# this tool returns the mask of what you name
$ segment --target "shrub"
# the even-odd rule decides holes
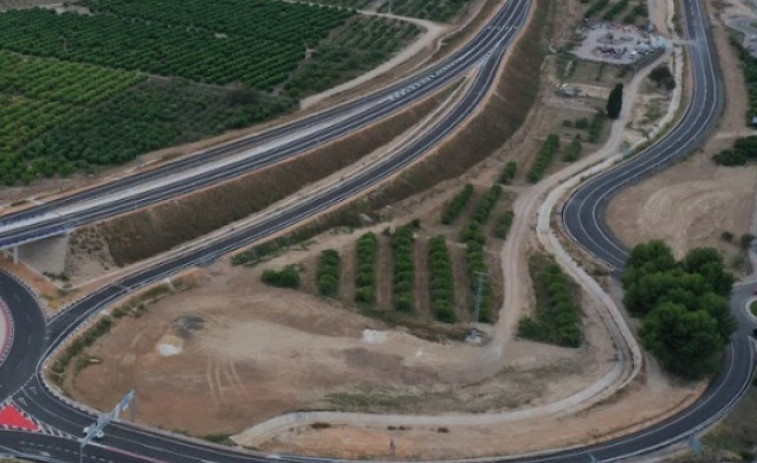
[[[579,159],[582,153],[582,145],[581,141],[579,137],[575,137],[571,143],[566,150],[564,156],[564,160],[568,162],[573,162]]]
[[[333,297],[337,295],[339,290],[340,262],[340,258],[339,254],[336,250],[330,249],[322,252],[319,257],[317,275],[317,283],[320,295],[329,297]]]
[[[506,239],[512,225],[514,218],[514,211],[507,211],[498,218],[495,224],[494,231],[494,235],[498,238],[502,239]]]
[[[356,283],[355,296],[356,302],[371,304],[375,303],[375,289],[376,281],[375,268],[378,250],[378,239],[374,233],[368,232],[360,237],[357,242],[356,253],[357,270],[355,279]]]
[[[484,198],[477,204],[472,216],[473,221],[483,225],[488,219],[490,215],[501,195],[502,189],[500,185],[495,184],[490,189]]]
[[[530,183],[535,183],[542,179],[547,170],[551,164],[559,148],[560,138],[555,134],[550,134],[542,145],[537,157],[528,174],[527,178]]]
[[[429,241],[429,261],[428,259],[429,270],[428,274],[431,305],[432,312],[437,320],[447,323],[454,323],[456,319],[456,315],[454,305],[454,278],[452,266],[452,261],[444,236],[436,236]]]
[[[517,174],[517,163],[514,161],[509,161],[505,166],[500,177],[500,183],[507,185],[511,184],[515,178]]]
[[[300,276],[299,271],[295,265],[289,265],[278,271],[270,269],[264,271],[261,278],[264,283],[274,287],[297,289],[300,284]]]
[[[396,229],[391,241],[394,257],[393,274],[393,294],[394,306],[396,310],[408,312],[413,310],[414,306],[414,247],[415,243],[414,232],[414,227],[412,223]]]
[[[468,203],[474,191],[472,184],[466,184],[463,188],[452,200],[447,206],[442,215],[442,223],[446,225],[452,224],[460,215]]]

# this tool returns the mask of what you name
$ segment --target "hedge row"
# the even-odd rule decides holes
[[[583,147],[580,138],[577,136],[571,143],[567,148],[564,155],[564,160],[568,162],[573,162],[579,159],[582,153]]]
[[[368,232],[360,237],[357,242],[356,251],[357,270],[355,284],[355,301],[361,303],[370,304],[374,304],[376,300],[376,265],[378,250],[378,239],[374,233]]]
[[[514,161],[510,161],[504,167],[501,175],[499,180],[501,184],[508,185],[512,183],[515,178],[517,174],[517,163]]]
[[[283,288],[297,289],[300,284],[300,276],[299,271],[295,265],[289,265],[277,271],[270,269],[264,271],[260,279],[267,285]]]
[[[550,134],[544,142],[541,147],[536,160],[530,170],[527,177],[530,183],[536,183],[541,180],[552,162],[559,148],[559,144],[560,140],[558,135],[554,134]]]
[[[436,319],[446,323],[452,323],[456,322],[454,287],[454,277],[451,256],[446,242],[444,236],[436,236],[429,241],[429,264],[429,284],[431,308]]]
[[[508,235],[512,225],[514,218],[514,213],[511,209],[502,214],[497,220],[495,224],[494,231],[494,235],[498,238],[502,239],[506,239]]]
[[[502,189],[500,185],[494,184],[490,189],[486,195],[477,205],[472,216],[472,220],[480,224],[484,224],[488,219],[490,215],[501,195]]]
[[[574,299],[574,291],[573,284],[556,263],[550,258],[542,256],[532,258],[530,265],[532,280],[534,284],[537,302],[536,317],[524,317],[520,322],[518,328],[518,335],[525,338],[567,347],[579,347],[583,339],[581,320],[578,307]]]
[[[336,250],[330,249],[322,251],[319,257],[317,271],[317,282],[319,293],[324,296],[329,297],[335,297],[338,293],[339,289],[340,263],[340,255]]]
[[[391,239],[391,243],[393,251],[393,303],[396,310],[407,312],[412,311],[414,307],[414,250],[415,246],[414,229],[413,224],[408,224],[396,229]]]
[[[474,190],[473,186],[470,184],[466,184],[458,194],[451,201],[443,213],[442,218],[442,223],[446,225],[452,224],[460,215],[472,197]]]
[[[93,344],[98,339],[109,332],[113,325],[112,317],[104,316],[92,327],[80,336],[75,339],[71,343],[54,363],[51,376],[54,382],[59,385],[63,382],[65,371],[72,359],[82,353],[85,349]]]

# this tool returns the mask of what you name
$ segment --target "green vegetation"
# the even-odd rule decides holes
[[[108,316],[103,316],[93,326],[77,337],[68,345],[54,362],[51,373],[51,378],[57,385],[62,385],[66,369],[72,360],[84,351],[88,347],[92,345],[95,341],[109,332],[113,325],[113,319]]]
[[[623,18],[623,22],[627,24],[638,24],[640,20],[644,20],[648,18],[649,14],[648,10],[648,6],[645,0],[637,0],[637,2]]]
[[[460,215],[469,202],[474,192],[474,187],[470,184],[466,184],[462,189],[452,200],[447,206],[442,215],[442,223],[446,225],[452,224]]]
[[[82,169],[90,165],[106,165],[123,163],[133,159],[140,154],[167,146],[193,141],[231,129],[244,127],[280,114],[294,107],[295,101],[265,96],[250,91],[221,89],[201,86],[184,81],[173,80],[166,82],[145,83],[123,92],[104,104],[64,121],[24,147],[20,152],[23,158],[31,160],[44,173],[61,171],[68,164]]]
[[[610,4],[609,0],[596,0],[589,8],[585,13],[584,16],[585,19],[590,19],[597,15]]]
[[[534,317],[525,317],[519,322],[518,329],[519,336],[537,341],[544,342],[566,347],[579,347],[583,339],[582,325],[578,300],[579,295],[574,283],[562,271],[559,266],[551,257],[542,254],[532,255],[529,261],[529,269],[534,287],[536,298],[536,312]]]
[[[502,239],[506,239],[512,225],[514,218],[514,213],[511,209],[500,216],[497,220],[495,224],[494,231],[494,235],[498,238]]]
[[[334,297],[339,293],[340,271],[340,255],[336,250],[331,249],[322,251],[318,259],[317,276],[317,282],[319,293],[324,296],[329,297]]]
[[[750,310],[752,314],[753,315],[757,317],[757,301],[753,301],[750,305]]]
[[[589,134],[588,141],[591,143],[597,143],[600,139],[602,135],[602,131],[604,127],[606,116],[603,111],[598,111],[594,116],[591,121],[588,128]]]
[[[673,90],[676,86],[675,78],[667,65],[661,64],[651,71],[649,75],[649,79],[656,83],[658,88],[660,87],[664,88],[669,91]]]
[[[732,46],[736,49],[738,57],[743,62],[742,70],[744,79],[747,89],[749,102],[746,117],[746,121],[750,126],[754,117],[757,117],[757,58],[754,58],[748,50],[744,48],[737,38],[732,36],[730,41]]]
[[[445,22],[454,19],[472,0],[425,0],[421,1],[415,0],[393,0],[390,2],[385,2],[379,11],[384,12],[388,12],[391,5],[391,12],[398,15],[416,17],[436,21]]]
[[[262,274],[261,279],[265,284],[276,287],[296,289],[299,287],[301,280],[299,270],[295,265],[288,265],[278,271],[270,269],[265,270]]]
[[[411,312],[414,308],[414,288],[415,284],[414,271],[414,258],[415,240],[414,236],[415,228],[413,224],[408,224],[401,227],[397,228],[391,238],[391,244],[393,252],[393,304],[396,310],[406,312]]]
[[[631,314],[644,318],[640,334],[646,348],[654,354],[669,372],[687,378],[696,379],[714,373],[719,366],[719,359],[736,324],[731,316],[728,299],[735,278],[725,268],[722,256],[715,248],[698,248],[690,250],[682,261],[676,262],[669,247],[661,241],[651,241],[635,246],[626,264],[623,280],[625,290],[624,303]]]
[[[45,9],[12,10],[0,14],[0,178],[7,185],[30,182],[39,177],[66,176],[78,170],[89,171],[96,166],[126,163],[142,153],[204,138],[271,119],[293,109],[301,97],[342,82],[380,63],[419,33],[417,26],[382,18],[365,18],[348,9],[269,0],[221,0],[211,3],[195,0],[183,1],[180,10],[172,0],[88,0],[83,3],[93,14],[59,13]],[[162,76],[148,79],[146,73]]]
[[[472,214],[472,221],[482,225],[486,223],[502,193],[502,187],[496,183],[490,188],[485,197],[480,200]]]
[[[530,183],[536,183],[543,178],[544,175],[551,164],[559,148],[560,140],[558,135],[553,133],[549,135],[542,145],[537,157],[528,174],[527,178]]]
[[[360,303],[369,304],[374,304],[376,299],[376,265],[378,250],[378,240],[376,234],[369,232],[360,237],[357,242],[356,253],[357,268],[355,290],[355,301]]]
[[[473,294],[477,294],[479,279],[479,273],[488,273],[488,268],[486,262],[486,252],[485,248],[486,236],[480,223],[472,221],[464,232],[462,238],[466,245],[467,252],[466,259],[469,280],[471,285],[471,290]],[[479,321],[489,323],[493,321],[491,306],[491,282],[489,277],[484,277],[480,303]]]
[[[582,153],[583,148],[581,142],[580,137],[576,136],[571,143],[566,149],[564,156],[564,160],[568,162],[573,162],[579,159]]]
[[[286,96],[298,98],[333,87],[344,81],[358,76],[382,63],[416,37],[420,31],[415,25],[403,21],[374,17],[357,16],[348,21],[345,27],[341,29],[334,35],[322,40],[312,53],[310,58],[294,71],[284,87]]]
[[[622,109],[623,99],[623,83],[617,83],[609,95],[606,108],[607,116],[611,119],[617,119],[620,115]]]
[[[374,0],[319,0],[312,2],[319,4],[334,6],[351,9],[360,9],[365,7],[371,4]]]
[[[630,3],[630,0],[620,0],[615,3],[608,9],[605,12],[602,17],[603,21],[612,21],[626,9]]]
[[[744,165],[749,161],[757,159],[757,136],[750,136],[736,139],[733,145],[732,149],[725,149],[714,155],[713,160],[716,164],[726,166],[733,166]]]
[[[504,167],[500,177],[500,183],[504,185],[508,185],[512,183],[515,178],[517,174],[517,163],[514,161],[510,161]]]
[[[454,323],[456,319],[454,289],[454,277],[451,256],[446,242],[444,236],[436,236],[429,241],[429,259],[428,263],[429,267],[429,284],[431,307],[433,314],[437,320],[447,323]]]

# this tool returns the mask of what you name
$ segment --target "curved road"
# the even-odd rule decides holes
[[[238,141],[140,173],[14,213],[0,217],[0,249],[64,232],[77,227],[173,198],[277,163],[335,140],[386,118],[432,94],[480,64],[512,28],[520,29],[523,25],[513,23],[510,19],[522,5],[522,0],[514,0],[506,3],[480,32],[457,52],[411,77],[368,95],[331,109]]]
[[[13,345],[8,361],[0,367],[0,382],[5,387],[9,376],[19,376],[24,384],[13,396],[14,401],[39,420],[75,436],[95,418],[58,398],[47,389],[40,378],[41,366],[34,359],[43,358],[85,320],[106,306],[111,301],[146,283],[160,279],[181,269],[218,256],[349,198],[356,192],[369,187],[419,156],[470,115],[492,83],[504,51],[519,31],[517,17],[527,12],[530,2],[515,1],[519,5],[510,12],[514,21],[488,60],[482,66],[472,88],[450,114],[423,136],[391,158],[343,183],[258,225],[239,231],[212,244],[129,276],[92,294],[46,325],[33,298],[19,283],[9,278],[0,282],[0,290],[13,311],[17,336],[22,325],[30,325],[28,332],[37,351],[29,354]],[[587,462],[590,454],[603,462],[650,451],[680,439],[706,425],[727,411],[748,386],[754,364],[754,354],[749,345],[747,324],[743,323],[727,356],[723,372],[695,405],[664,422],[638,433],[595,446],[516,461]],[[292,457],[267,458],[261,455],[242,454],[229,449],[164,435],[124,423],[115,423],[107,428],[105,437],[85,452],[85,461],[241,462],[246,461],[323,461],[319,459]],[[653,172],[668,161],[668,155],[685,143],[703,136],[707,127],[719,115],[722,92],[715,86],[716,74],[704,24],[705,15],[697,2],[685,0],[687,21],[690,26],[692,63],[697,72],[697,84],[691,106],[676,132],[690,138],[679,138],[664,150],[645,152],[616,171],[634,170],[639,162],[652,159],[650,164],[626,181],[627,176],[614,178],[627,184],[635,179]],[[621,268],[624,250],[604,227],[602,234],[588,236],[581,231],[603,221],[600,212],[603,195],[595,193],[599,200],[595,205],[580,192],[606,177],[601,175],[574,196],[563,214],[566,226],[582,245],[599,256],[613,257],[616,268]],[[0,448],[22,453],[40,461],[77,461],[76,444],[69,439],[43,435],[0,431]],[[579,218],[580,227],[571,229],[569,216],[576,211],[571,204],[594,210],[586,221]],[[750,296],[749,287],[738,287],[733,296],[735,305]],[[613,245],[592,247],[601,237],[606,237]],[[24,304],[8,301],[8,294],[16,294]],[[615,183],[610,181],[604,189],[611,188]],[[28,321],[20,319],[30,313]],[[694,131],[683,132],[688,126]]]

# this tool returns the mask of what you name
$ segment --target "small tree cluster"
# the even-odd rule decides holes
[[[395,230],[391,240],[394,260],[393,267],[393,303],[396,310],[407,312],[412,311],[414,307],[414,251],[415,247],[414,228],[413,224],[407,224]]]
[[[494,231],[494,235],[498,238],[502,239],[506,239],[512,225],[514,218],[514,213],[511,209],[502,214],[497,220],[495,224]]]
[[[264,271],[261,278],[264,283],[268,285],[283,288],[297,289],[300,284],[300,276],[298,268],[294,265],[289,265],[277,271],[270,269]]]
[[[500,176],[500,183],[504,185],[510,185],[515,178],[517,174],[517,163],[514,161],[509,161],[505,166]]]
[[[734,280],[733,274],[727,271],[721,254],[715,248],[698,248],[690,250],[681,262],[677,262],[668,246],[659,240],[638,245],[633,249],[627,262],[623,277],[623,283],[626,290],[624,304],[633,315],[644,318],[640,334],[646,348],[654,354],[668,371],[686,378],[700,378],[717,371],[718,361],[735,327],[728,301]]]
[[[588,128],[589,135],[587,140],[591,143],[597,143],[600,139],[602,135],[602,131],[604,127],[606,116],[603,111],[597,111],[592,119]]]
[[[472,216],[472,220],[483,225],[487,221],[497,202],[501,196],[502,190],[501,186],[495,183],[489,190],[484,198],[477,204]]]
[[[551,164],[559,148],[560,140],[558,134],[550,134],[542,145],[536,159],[529,172],[527,178],[530,183],[535,183],[542,179],[542,178]]]
[[[571,143],[567,148],[564,155],[564,160],[568,162],[573,162],[579,159],[581,155],[583,150],[582,145],[580,138],[576,136]]]
[[[713,159],[716,164],[727,166],[745,165],[749,161],[757,159],[757,136],[748,136],[750,137],[739,138],[735,141],[732,149],[726,149],[721,151],[713,156]]]
[[[376,283],[376,274],[375,269],[378,251],[378,240],[376,234],[369,232],[360,237],[357,242],[356,251],[357,270],[355,282],[355,301],[360,303],[371,304],[375,303],[376,297],[376,293],[375,289]]]
[[[518,328],[519,336],[537,341],[549,343],[567,347],[579,347],[583,339],[582,327],[579,308],[576,299],[574,285],[553,260],[544,256],[535,256],[529,263],[532,279],[534,283],[537,302],[536,317],[524,317],[520,322]]]
[[[673,90],[676,86],[675,78],[667,65],[661,64],[650,72],[649,79],[656,83],[658,88],[662,87],[669,91]]]
[[[447,206],[442,215],[442,223],[446,225],[452,224],[460,215],[470,200],[474,192],[474,187],[470,184],[466,184],[462,189],[452,200]]]
[[[466,259],[469,279],[471,284],[471,290],[475,295],[478,288],[479,272],[487,273],[486,254],[485,246],[486,238],[483,228],[479,222],[472,221],[465,229],[461,237],[466,245],[467,252]],[[492,322],[491,303],[491,286],[490,279],[486,278],[483,285],[480,303],[479,320],[483,322]]]
[[[446,242],[444,236],[436,236],[429,241],[429,285],[431,305],[432,312],[437,320],[447,323],[454,323],[456,320],[456,316],[454,304],[455,299],[454,294],[454,279],[451,256]]]
[[[318,262],[317,275],[317,283],[320,295],[329,297],[333,297],[337,295],[339,290],[340,262],[340,255],[336,250],[330,249],[321,252]]]

